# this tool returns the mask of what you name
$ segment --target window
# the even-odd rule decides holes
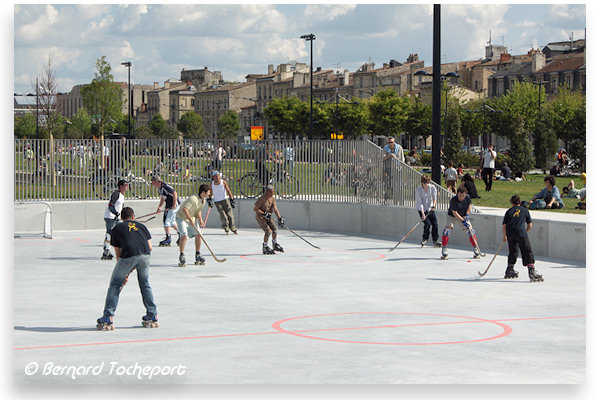
[[[566,85],[568,88],[572,88],[572,77],[571,75],[567,75],[566,78]]]

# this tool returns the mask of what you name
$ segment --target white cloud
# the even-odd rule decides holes
[[[310,4],[305,7],[304,15],[306,19],[319,20],[326,20],[330,21],[335,19],[340,16],[344,15],[350,12],[355,10],[356,6],[355,4]]]

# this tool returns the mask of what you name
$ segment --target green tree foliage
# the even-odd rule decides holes
[[[369,114],[372,125],[373,133],[377,135],[393,136],[397,136],[401,134],[411,106],[410,101],[405,97],[400,97],[392,88],[377,92],[371,99],[368,104]]]
[[[160,114],[158,114],[158,113],[154,115],[149,123],[149,126],[152,131],[152,132],[155,137],[159,137],[161,132],[167,127],[167,124]]]
[[[489,122],[490,132],[495,133],[496,135],[508,138],[512,140],[515,135],[514,126],[522,126],[524,131],[528,132],[532,132],[535,126],[537,120],[539,107],[538,98],[539,94],[537,86],[529,83],[521,83],[517,82],[505,95],[485,101],[490,107],[499,112],[486,112],[486,122]],[[521,121],[518,123],[513,122],[514,118]],[[543,88],[542,95],[544,95]]]
[[[17,138],[35,138],[36,132],[36,124],[35,115],[32,113],[25,113],[23,116],[14,116],[14,136]]]
[[[264,109],[264,113],[268,120],[269,125],[279,132],[293,137],[297,135],[302,135],[306,133],[306,126],[303,113],[308,108],[308,104],[304,103],[297,97],[280,97],[278,98],[274,98]]]
[[[334,122],[334,109],[335,105],[330,103],[317,103],[313,105],[313,137],[316,139],[330,139],[331,135],[335,131]]]
[[[218,138],[223,139],[236,139],[241,129],[238,114],[233,110],[228,110],[220,117],[217,123],[218,131]]]
[[[342,103],[340,102],[335,113],[337,128],[339,133],[343,133],[345,139],[354,139],[360,136],[367,134],[368,122],[368,112],[367,103],[358,99],[354,99],[352,103]]]
[[[421,137],[425,139],[431,135],[432,125],[431,126],[432,116],[432,109],[430,105],[424,103],[420,97],[415,97],[411,98],[407,98],[410,104],[406,120],[404,122],[404,127],[408,135],[414,138]]]
[[[534,164],[532,153],[533,149],[528,137],[528,132],[525,128],[525,123],[524,119],[515,117],[508,121],[509,126],[505,127],[512,132],[511,143],[511,164],[512,169],[524,172],[528,171],[533,168]]]
[[[135,129],[135,137],[139,139],[150,139],[155,137],[153,132],[151,128],[148,126],[140,126]]]
[[[76,138],[91,138],[92,119],[88,112],[87,112],[85,108],[81,108],[70,118],[71,124],[67,129],[67,138],[73,139]]]
[[[193,139],[197,139],[205,137],[205,131],[202,118],[199,115],[192,111],[188,111],[182,115],[177,124],[177,129],[182,133],[184,138]]]
[[[166,125],[165,128],[160,131],[158,136],[161,138],[168,139],[178,139],[179,137],[179,132],[175,127]]]
[[[447,160],[454,161],[455,165],[458,165],[457,161],[459,156],[462,151],[463,139],[461,132],[461,127],[460,114],[457,106],[452,106],[448,108],[448,112],[444,120],[444,129],[445,133],[444,148],[444,154]]]
[[[109,123],[111,119],[118,120],[122,114],[122,108],[123,102],[122,97],[122,91],[114,81],[110,65],[106,60],[105,55],[96,61],[96,69],[95,76],[91,83],[82,87],[81,92],[83,104],[86,110],[92,117],[99,126],[99,132],[103,134],[106,127]]]
[[[573,91],[560,86],[556,94],[549,106],[549,112],[552,118],[552,124],[557,136],[567,144],[567,151],[572,158],[580,159],[584,164],[586,151],[586,99],[584,94],[580,91]]]
[[[540,115],[535,125],[532,133],[535,164],[534,164],[536,168],[547,169],[548,162],[554,159],[554,155],[558,150],[558,143],[556,134],[552,127],[552,121],[551,116],[547,108],[544,108],[540,111]]]

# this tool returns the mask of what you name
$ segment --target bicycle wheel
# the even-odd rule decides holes
[[[260,196],[262,192],[262,185],[259,179],[257,174],[253,173],[249,173],[240,179],[240,190],[241,194],[247,198],[256,198]]]
[[[299,192],[299,184],[298,180],[294,177],[290,175],[291,176],[286,176],[282,177],[275,182],[275,190],[279,196],[285,199],[290,199],[296,196]]]

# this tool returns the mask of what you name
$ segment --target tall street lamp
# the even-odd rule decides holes
[[[310,41],[310,123],[309,140],[312,140],[313,136],[313,42],[317,37],[312,33],[310,34],[303,35],[299,38],[305,39],[306,41]]]
[[[130,70],[132,65],[133,64],[129,61],[125,62],[122,62],[121,65],[126,66],[128,69],[128,137],[131,138],[131,112],[132,108],[131,101],[131,93],[130,74]]]
[[[538,111],[542,110],[541,109],[541,89],[543,85],[550,83],[549,81],[541,81],[525,80],[523,81],[538,86]]]

